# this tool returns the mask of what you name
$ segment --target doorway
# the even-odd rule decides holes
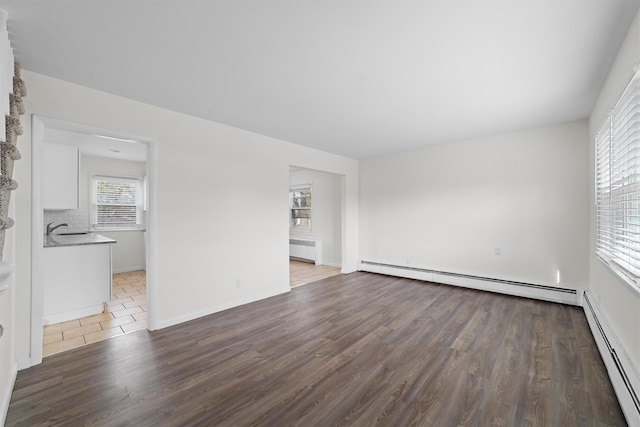
[[[68,343],[58,343],[59,348],[66,349],[135,330],[154,328],[153,307],[153,294],[155,255],[153,250],[154,232],[154,174],[152,158],[155,154],[155,147],[152,139],[101,128],[43,117],[33,116],[32,150],[33,155],[32,178],[32,310],[31,361],[33,365],[40,363],[43,357],[58,351],[44,353],[42,345],[47,345],[59,338],[69,337]],[[95,218],[95,210],[90,201],[93,176],[124,177],[131,180],[135,177],[146,189],[139,198],[144,202],[138,216],[144,220],[137,230],[121,228],[100,229],[99,233],[120,243],[115,244],[111,256],[113,271],[113,298],[123,297],[119,303],[107,302],[104,313],[71,320],[54,325],[47,336],[43,335],[45,297],[43,261],[44,257],[43,238],[44,225],[57,219],[61,223],[72,224],[64,218],[73,220],[77,218],[89,228],[93,227],[90,217]],[[80,154],[80,165],[78,175],[78,209],[69,211],[51,211],[43,209],[42,190],[43,151],[45,142],[76,147]],[[120,310],[118,318],[112,313]],[[122,296],[126,291],[128,299]],[[123,326],[129,323],[136,325]]]
[[[343,224],[343,175],[299,167],[289,166],[289,267],[290,287],[295,287],[340,274],[342,266]]]
[[[140,330],[147,329],[146,278],[146,270],[142,269],[128,272],[113,273],[112,297],[105,305],[104,311],[101,313],[44,326],[43,351],[43,357],[78,348],[89,344]]]

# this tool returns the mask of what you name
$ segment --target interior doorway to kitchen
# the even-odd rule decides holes
[[[154,327],[153,300],[155,255],[153,250],[154,232],[154,177],[153,162],[149,161],[156,153],[153,139],[100,128],[36,116],[33,120],[32,149],[33,156],[32,197],[33,208],[32,231],[32,275],[33,279],[32,302],[32,337],[31,344],[32,364],[40,363],[43,357],[114,336]],[[117,241],[112,247],[111,256],[113,275],[111,299],[105,302],[104,312],[54,323],[44,315],[45,297],[43,275],[43,232],[45,225],[52,222],[56,224],[67,224],[74,229],[86,229]],[[43,206],[42,181],[44,147],[47,143],[77,147],[79,154],[77,209],[51,210]],[[124,184],[135,182],[138,189],[135,193],[139,204],[136,224],[117,224],[100,221],[102,209],[96,208],[96,190],[100,185],[100,180],[121,180]]]
[[[43,357],[74,349],[89,344],[125,334],[147,329],[146,269],[134,270],[136,271],[113,273],[112,299],[106,302],[105,307],[102,313],[44,326],[43,351]]]

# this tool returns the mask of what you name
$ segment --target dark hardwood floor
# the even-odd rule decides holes
[[[626,425],[581,308],[366,273],[355,273],[334,277],[294,289],[289,293],[226,311],[160,331],[129,334],[46,358],[41,365],[19,372],[7,418],[7,426],[71,425],[158,426],[322,425],[547,426]]]

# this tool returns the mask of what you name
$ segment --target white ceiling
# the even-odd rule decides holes
[[[8,12],[10,36],[16,55],[26,69],[151,104],[337,154],[362,158],[429,145],[588,118],[596,97],[639,4],[639,0],[270,0],[140,0],[2,0],[0,7]]]
[[[146,162],[146,143],[112,137],[99,134],[90,134],[74,131],[45,127],[44,142],[73,146],[78,148],[83,155],[133,161]]]

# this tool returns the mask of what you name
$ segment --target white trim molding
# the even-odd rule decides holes
[[[61,313],[57,313],[48,315],[44,315],[43,320],[43,326],[46,326],[78,319],[89,316],[101,314],[105,311],[105,305],[106,304],[102,303],[83,308]]]
[[[17,376],[18,368],[16,363],[14,363],[11,368],[11,369],[7,383],[7,388],[4,390],[0,390],[0,425],[3,426],[5,425],[6,417],[8,411],[11,398]]]
[[[114,274],[121,273],[132,272],[136,271],[145,270],[145,267],[143,266],[134,266],[130,267],[122,267],[124,268],[113,269],[112,273]]]
[[[585,291],[583,307],[589,326],[608,373],[628,425],[633,426],[640,426],[640,400],[638,396],[640,389],[640,378],[625,350],[602,312],[598,303],[590,291]]]
[[[565,288],[555,286],[527,283],[448,272],[419,268],[402,266],[368,261],[359,261],[358,271],[363,271],[445,284],[529,298],[559,303],[581,306],[583,291],[579,289]]]
[[[446,272],[365,261],[359,261],[357,270],[362,271],[433,282],[525,297],[554,302],[582,306],[591,331],[627,422],[631,426],[640,426],[640,377],[624,348],[606,319],[592,293],[587,290],[562,288],[551,286],[508,281]]]
[[[221,304],[198,312],[195,312],[165,320],[158,321],[156,330],[176,325],[185,322],[193,320],[219,312],[236,307],[272,297],[290,292],[291,288],[287,285],[287,288],[275,291],[266,292],[246,298],[242,298],[225,304]]]

